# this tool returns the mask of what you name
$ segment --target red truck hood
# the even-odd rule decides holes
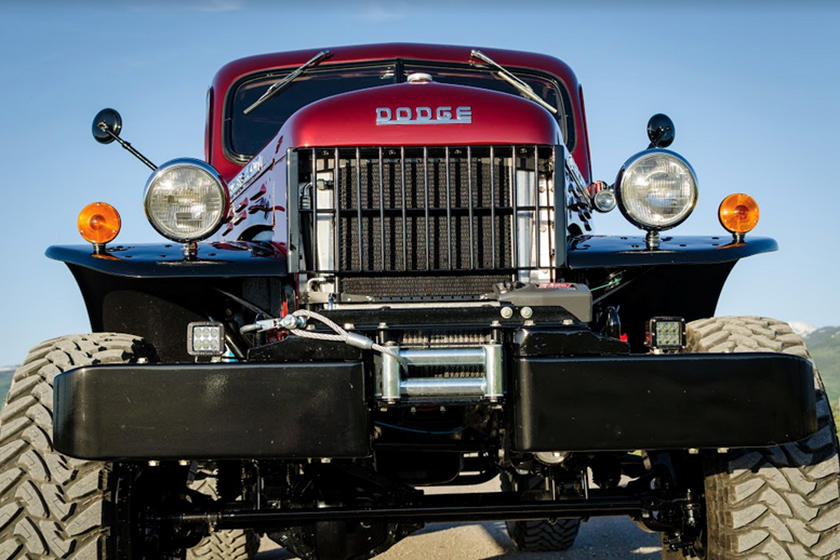
[[[347,93],[323,99],[302,108],[286,121],[280,132],[284,145],[292,147],[331,146],[389,146],[523,144],[556,144],[562,142],[559,127],[550,113],[535,103],[517,96],[469,87],[428,82],[394,84]]]

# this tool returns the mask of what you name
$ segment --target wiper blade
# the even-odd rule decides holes
[[[496,69],[496,76],[507,82],[520,92],[524,96],[534,101],[552,113],[557,114],[558,110],[543,99],[538,94],[533,91],[532,87],[523,81],[508,70],[496,62],[479,50],[471,50],[470,54],[471,58],[477,58]]]
[[[275,96],[276,94],[302,74],[307,69],[319,63],[323,60],[331,55],[331,51],[327,50],[323,50],[306,62],[270,86],[257,100],[243,111],[244,114],[248,114],[269,99]]]

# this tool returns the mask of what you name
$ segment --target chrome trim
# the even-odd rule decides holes
[[[220,228],[228,213],[230,205],[230,196],[228,188],[220,173],[213,167],[204,161],[192,158],[177,158],[161,165],[151,174],[145,185],[143,202],[144,212],[151,226],[160,234],[170,240],[181,243],[188,243],[202,240],[214,234]],[[164,173],[177,167],[190,167],[197,168],[211,177],[223,195],[223,207],[216,222],[195,235],[189,237],[179,236],[166,231],[153,220],[149,212],[149,197],[155,182]]]
[[[620,211],[630,223],[641,229],[649,231],[661,231],[673,228],[681,224],[693,213],[699,197],[697,176],[689,162],[681,155],[670,150],[655,148],[640,152],[630,157],[622,166],[619,171],[614,184],[615,193]],[[672,223],[661,225],[644,224],[629,213],[625,207],[621,191],[623,178],[628,169],[643,159],[655,155],[661,155],[675,159],[686,167],[693,181],[693,199],[690,205],[686,207],[684,215]]]
[[[483,397],[485,393],[486,381],[481,378],[455,378],[449,379],[427,378],[414,378],[400,381],[401,396],[409,397],[438,397],[442,396],[455,397]]]
[[[418,350],[412,349],[400,350],[400,355],[408,365],[417,366],[448,365],[471,366],[480,366],[485,365],[485,352],[483,348],[465,348],[461,349],[438,349]]]
[[[610,188],[606,188],[595,193],[592,197],[593,206],[596,211],[603,213],[607,213],[615,209],[617,202],[617,198],[614,190]]]

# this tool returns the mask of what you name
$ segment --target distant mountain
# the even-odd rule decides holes
[[[836,413],[838,400],[840,396],[840,327],[823,327],[813,331],[805,337],[809,350],[819,370]]]
[[[0,366],[0,407],[5,401],[5,397],[8,391],[11,379],[17,366]]]
[[[818,329],[812,325],[802,322],[791,321],[789,323],[791,327],[795,333],[802,337],[806,337]]]

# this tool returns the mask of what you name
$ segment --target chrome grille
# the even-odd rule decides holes
[[[361,282],[368,288],[384,277],[421,275],[442,278],[468,274],[473,285],[482,286],[482,279],[527,279],[538,273],[550,280],[557,246],[554,208],[560,198],[554,194],[554,172],[563,147],[545,146],[469,146],[465,147],[396,147],[312,148],[295,150],[289,165],[297,165],[296,188],[296,218],[291,220],[290,238],[299,235],[298,244],[302,250],[301,271],[335,277],[345,283]]]

